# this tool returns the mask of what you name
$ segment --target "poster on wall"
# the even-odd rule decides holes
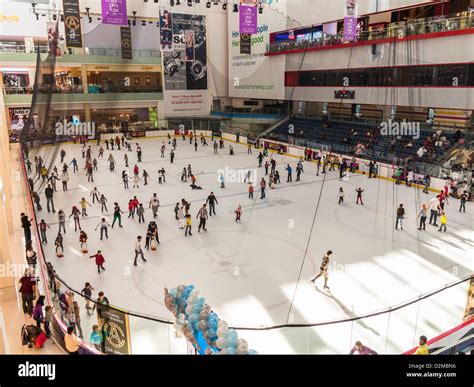
[[[128,25],[127,27],[120,27],[121,41],[122,60],[123,59],[133,59],[132,50],[132,44],[131,29]]]
[[[266,7],[263,13],[258,15],[258,22],[256,32],[250,36],[250,42],[247,38],[242,41],[240,30],[240,17],[238,13],[228,12],[228,35],[230,40],[228,44],[228,88],[230,97],[241,98],[284,99],[285,89],[284,84],[285,62],[285,56],[265,56],[267,46],[270,42],[270,32],[285,30],[287,26],[287,21],[285,17],[287,5],[285,1],[272,2],[272,7]]]
[[[106,24],[126,26],[128,24],[126,0],[101,0],[102,24]]]
[[[100,306],[101,311],[99,321],[99,326],[101,326],[104,339],[104,353],[111,354],[131,354],[131,344],[130,335],[128,314],[118,309],[113,309],[106,306]]]
[[[53,57],[60,57],[61,55],[61,50],[59,47],[59,40],[58,23],[56,22],[48,22],[47,25],[48,47],[49,55]]]
[[[209,108],[207,66],[206,25],[206,17],[199,15],[180,14],[163,11],[160,15],[160,31],[163,63],[165,106],[165,115],[208,114]]]
[[[357,34],[357,19],[356,17],[352,17],[346,16],[344,19],[343,35],[343,39],[346,41],[352,41],[356,40]]]
[[[82,41],[81,20],[80,15],[79,0],[63,0],[64,20],[65,31],[66,39],[66,46],[73,48],[82,48]]]
[[[243,54],[251,54],[251,35],[249,34],[240,34],[240,53]]]

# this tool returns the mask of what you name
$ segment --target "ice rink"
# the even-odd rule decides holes
[[[123,212],[123,228],[109,229],[109,239],[99,240],[99,230],[94,231],[102,216],[98,203],[87,209],[88,217],[81,218],[81,225],[88,235],[89,254],[80,253],[79,232],[75,232],[72,217],[64,239],[65,257],[57,258],[54,252],[54,240],[58,230],[57,214],[47,213],[43,185],[39,191],[43,210],[38,216],[50,225],[45,253],[59,275],[72,287],[80,291],[87,280],[94,286],[94,299],[103,290],[112,304],[134,312],[171,319],[172,315],[163,304],[163,287],[173,288],[181,284],[193,284],[219,316],[235,327],[252,327],[294,324],[308,324],[353,317],[387,308],[411,299],[472,273],[474,254],[474,208],[472,202],[467,203],[466,213],[459,213],[459,200],[450,199],[447,209],[447,233],[438,232],[438,228],[427,224],[427,231],[417,231],[417,216],[422,203],[427,203],[436,193],[424,194],[421,190],[381,179],[368,179],[366,175],[354,174],[341,181],[337,170],[316,176],[316,164],[305,162],[301,182],[286,183],[286,163],[296,167],[297,158],[274,154],[282,182],[273,189],[267,188],[266,199],[260,200],[259,188],[255,187],[254,200],[248,198],[248,183],[227,181],[223,190],[218,181],[218,170],[256,169],[259,181],[264,175],[264,168],[258,168],[257,149],[249,156],[246,146],[232,143],[236,155],[229,156],[229,141],[217,156],[213,154],[212,143],[195,151],[193,146],[179,137],[174,164],[169,163],[170,146],[166,138],[138,139],[143,152],[143,162],[136,163],[135,140],[131,152],[123,150],[105,151],[103,159],[98,159],[98,171],[94,172],[94,183],[87,183],[80,145],[64,144],[67,164],[75,156],[79,163],[79,173],[69,170],[69,191],[63,192],[59,180],[54,200],[56,209],[63,209],[68,216],[83,197],[91,203],[90,191],[95,187],[106,196],[109,212],[103,215],[112,224],[113,202],[118,202]],[[358,339],[382,352],[402,352],[415,344],[415,334],[437,335],[461,322],[466,301],[467,285],[456,287],[424,302],[421,309],[416,304],[395,315],[385,315],[353,323],[311,328],[298,328],[260,332],[242,331],[250,346],[263,353],[340,353],[350,349],[350,343]],[[147,225],[154,218],[148,204],[153,193],[157,193],[161,204],[157,219],[160,241],[157,251],[145,251],[146,264],[139,259],[138,267],[133,266],[135,240],[138,235],[145,237]],[[173,208],[183,197],[190,203],[194,235],[186,237],[175,219]],[[198,232],[196,214],[212,190],[218,199],[217,215],[209,218],[206,232]],[[127,170],[132,177],[134,164],[150,173],[149,184],[124,190],[120,172]],[[324,290],[322,277],[314,285],[309,281],[318,270],[326,250],[332,250],[329,273],[329,290]],[[127,203],[135,195],[146,209],[145,224],[127,218]],[[46,146],[29,155],[41,154],[47,167],[56,165],[60,173],[59,147]],[[181,170],[191,164],[201,190],[191,190],[189,183],[180,182]],[[406,215],[403,231],[395,231],[395,212],[400,203],[404,204]],[[106,271],[99,275],[91,255],[100,249],[104,255]],[[357,187],[363,188],[364,205],[355,205]],[[242,222],[236,224],[234,212],[239,203],[243,207]],[[115,172],[110,172],[107,159],[111,152],[117,163]],[[158,171],[163,166],[166,171],[166,183],[158,185]],[[339,186],[345,190],[345,204],[338,205]],[[90,141],[93,159],[98,156],[98,146]],[[166,141],[166,158],[160,158],[160,147]],[[125,168],[123,156],[127,152],[131,167]],[[82,321],[83,327],[87,327],[94,321],[90,322]],[[391,329],[388,341],[386,329]]]

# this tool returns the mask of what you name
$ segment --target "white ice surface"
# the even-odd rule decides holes
[[[243,183],[227,183],[225,189],[218,188],[217,173],[219,169],[257,168],[257,150],[248,156],[246,146],[234,144],[235,156],[230,156],[227,148],[215,157],[211,145],[194,151],[188,140],[179,139],[174,165],[169,162],[169,146],[164,138],[138,140],[143,150],[143,162],[137,164],[151,175],[149,184],[127,190],[122,187],[121,172],[126,169],[131,177],[136,158],[135,151],[129,152],[130,168],[124,167],[123,150],[105,151],[104,159],[99,159],[99,171],[94,173],[94,183],[87,183],[80,145],[65,144],[67,163],[74,157],[79,161],[80,172],[74,174],[70,168],[69,191],[63,192],[59,181],[55,198],[56,211],[61,208],[69,215],[73,204],[77,205],[83,196],[91,203],[90,190],[95,186],[107,197],[109,213],[104,215],[111,223],[113,202],[117,201],[126,214],[128,200],[136,195],[146,208],[145,225],[123,216],[123,229],[110,229],[108,240],[99,241],[99,231],[93,231],[102,216],[98,203],[88,210],[88,216],[80,221],[89,238],[89,255],[80,253],[79,232],[74,233],[72,217],[64,239],[65,258],[57,258],[54,252],[54,240],[57,230],[57,214],[48,214],[42,186],[40,192],[43,210],[38,216],[51,225],[45,252],[58,274],[79,291],[88,280],[97,291],[104,291],[111,303],[125,309],[166,319],[173,318],[163,304],[163,287],[172,288],[181,284],[193,284],[216,312],[232,326],[259,326],[321,322],[355,316],[383,309],[411,299],[472,273],[474,252],[474,205],[467,202],[467,213],[458,213],[459,201],[452,199],[447,207],[448,232],[442,233],[427,223],[427,231],[417,231],[416,216],[422,203],[427,203],[434,194],[357,174],[340,182],[337,171],[317,177],[315,164],[305,162],[301,182],[286,183],[285,164],[290,163],[295,170],[297,159],[274,154],[282,182],[274,189],[267,189],[267,199],[260,200],[257,186],[252,200],[248,199],[247,185]],[[460,323],[466,300],[466,286],[460,286],[400,311],[357,322],[310,328],[289,328],[273,331],[243,331],[239,334],[248,340],[252,348],[269,353],[345,353],[357,338],[380,352],[401,352],[415,344],[415,334],[438,334]],[[144,252],[148,262],[133,266],[134,246],[137,235],[145,236],[147,223],[153,219],[147,204],[155,191],[162,202],[157,220],[161,244],[155,252]],[[185,237],[174,218],[173,207],[182,197],[190,202],[193,221],[193,237]],[[209,219],[206,232],[198,233],[196,214],[211,190],[218,199],[217,214]],[[137,352],[167,352],[166,348],[155,348],[145,337],[151,333],[137,322],[131,326]],[[309,280],[318,271],[322,256],[329,248],[333,251],[329,274],[330,291],[324,291],[322,278],[313,286]],[[180,182],[181,169],[190,164],[203,190],[192,190],[187,183]],[[60,172],[59,149],[53,163],[56,147],[46,146],[39,150],[48,165],[57,165]],[[394,230],[395,210],[401,202],[407,208],[403,231]],[[106,271],[98,275],[94,260],[88,258],[99,249],[104,253]],[[356,187],[364,188],[364,205],[355,205]],[[235,223],[233,212],[239,203],[243,208],[242,223]],[[118,164],[114,173],[109,172],[107,157],[111,152]],[[157,184],[157,169],[166,168],[166,184]],[[344,205],[337,204],[338,187],[343,187],[346,195]],[[161,159],[159,149],[164,139],[167,147],[165,159]],[[258,168],[258,180],[264,175],[264,168]],[[91,141],[94,158],[99,150]]]

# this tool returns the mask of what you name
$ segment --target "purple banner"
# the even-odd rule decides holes
[[[344,19],[343,40],[348,41],[355,41],[357,36],[357,20],[359,20],[355,17],[345,17]]]
[[[257,34],[257,7],[251,6],[240,5],[240,9],[239,13],[240,19],[240,25],[239,30],[240,34]]]
[[[102,18],[102,23],[105,24],[120,25],[124,26],[128,25],[127,13],[126,0],[101,0]]]

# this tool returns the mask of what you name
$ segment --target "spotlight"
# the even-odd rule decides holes
[[[34,13],[36,13],[35,10],[36,12],[35,8],[37,4],[38,3],[31,3],[33,10]]]
[[[132,23],[133,26],[136,26],[136,20],[133,20]]]
[[[63,22],[64,22],[64,15],[62,14],[60,14],[60,21]]]
[[[144,20],[142,20],[142,26],[146,26],[146,21]]]
[[[90,8],[88,7],[84,8],[86,9],[86,14],[89,18],[90,14]]]
[[[54,14],[52,16],[53,21],[56,21],[57,20],[57,16],[58,15]]]
[[[160,23],[161,22],[157,21],[156,25],[159,29],[160,25]]]
[[[88,22],[91,23],[92,23],[93,20],[92,17],[89,16],[88,18]]]
[[[187,4],[190,8],[192,5],[192,0],[187,0]]]
[[[261,5],[258,9],[258,13],[261,14],[263,13],[263,8]]]
[[[176,0],[176,4],[177,6],[181,5],[181,4],[180,0]]]
[[[239,9],[238,8],[238,4],[233,4],[233,11],[234,13],[238,13]]]
[[[39,20],[39,13],[35,13],[36,19],[37,20]]]
[[[132,25],[135,26],[136,26],[136,17],[137,11],[132,11],[133,16]]]
[[[170,5],[172,8],[175,4],[174,0],[170,0],[169,3],[170,1]]]
[[[158,3],[160,1],[158,0],[154,0],[154,3]]]
[[[211,7],[211,3],[212,2],[208,1],[206,3],[206,8],[210,8]]]
[[[147,1],[149,0],[144,0],[145,3],[149,2]]]
[[[222,8],[225,12],[227,9],[227,2],[224,2],[222,5]]]

